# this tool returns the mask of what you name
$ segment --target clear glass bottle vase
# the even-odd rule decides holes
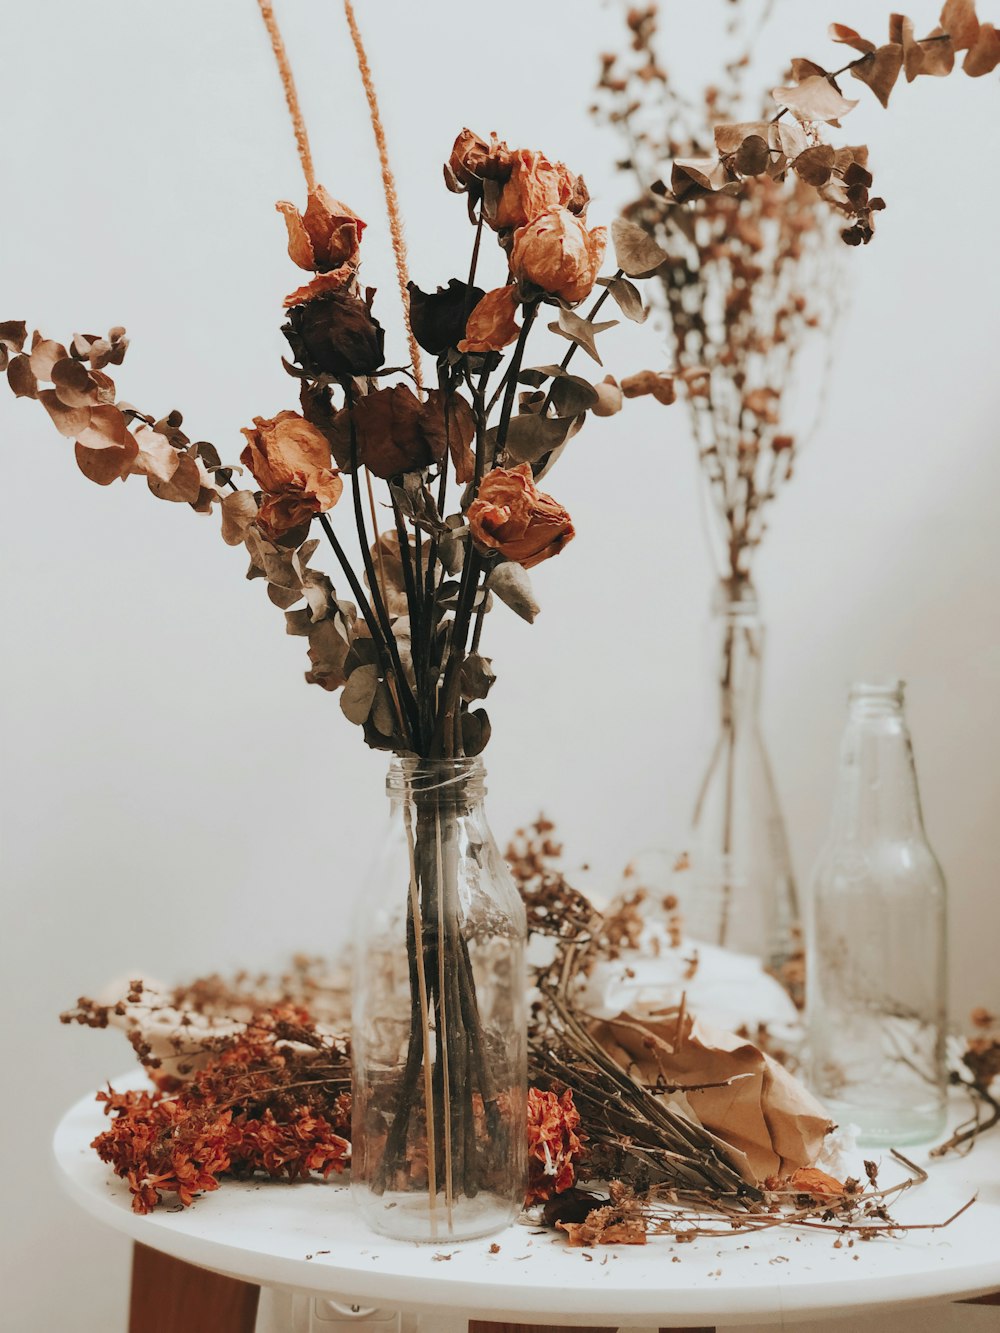
[[[683,903],[685,929],[692,937],[756,957],[781,976],[800,945],[797,897],[785,827],[759,719],[760,684],[765,634],[753,585],[747,578],[721,581],[713,603],[713,657],[717,674],[715,735],[708,765],[699,788],[693,817],[691,855],[691,889]]]
[[[392,763],[387,782],[392,826],[355,915],[352,1023],[353,1112],[352,1137],[352,1193],[364,1217],[375,1230],[402,1239],[433,1241],[466,1239],[495,1232],[514,1220],[523,1206],[526,1178],[526,1031],[525,912],[518,891],[490,831],[484,811],[484,770],[480,759],[430,761],[408,757]]]
[[[904,716],[902,681],[852,686],[829,838],[813,874],[808,914],[807,999],[811,1083],[837,1120],[857,1125],[861,1144],[898,1145],[930,1139],[943,1130],[946,1110],[946,892],[943,874],[925,834],[910,737]]]

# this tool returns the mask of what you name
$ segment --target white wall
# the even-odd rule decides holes
[[[46,1141],[64,1105],[130,1063],[120,1037],[58,1028],[57,1010],[117,973],[186,976],[213,967],[274,962],[294,948],[334,949],[344,938],[351,894],[381,826],[383,758],[366,751],[330,696],[302,684],[303,650],[207,518],[153,501],[139,481],[101,491],[84,480],[37,404],[0,399],[5,577],[3,982],[8,1023],[2,1138],[5,1148],[4,1328],[29,1333],[55,1327],[72,1299],[76,1333],[103,1333],[121,1325],[127,1247],[85,1223],[50,1182]],[[860,672],[889,669],[906,676],[928,824],[952,885],[954,1010],[1000,1003],[997,808],[1000,559],[997,353],[1000,307],[995,229],[1000,189],[988,152],[1000,103],[996,82],[955,77],[900,87],[888,115],[869,98],[848,122],[852,139],[868,139],[888,207],[873,245],[846,258],[851,307],[841,329],[828,408],[792,487],[779,504],[758,573],[771,633],[765,715],[800,876],[815,856],[829,806],[845,684]],[[0,13],[1,175],[0,317],[25,318],[53,337],[125,323],[134,342],[117,381],[125,398],[156,413],[180,405],[193,432],[235,455],[242,423],[295,404],[280,363],[279,299],[295,280],[272,202],[302,193],[276,74],[251,0],[108,0],[98,8],[44,0]],[[500,677],[492,702],[491,812],[499,836],[544,806],[565,834],[570,856],[611,876],[643,845],[681,842],[705,745],[703,633],[710,574],[697,515],[694,461],[683,412],[642,401],[575,440],[550,483],[576,519],[580,539],[535,578],[544,613],[532,629],[497,610],[487,637]],[[502,7],[361,2],[405,209],[414,279],[428,287],[464,270],[469,239],[461,202],[440,186],[440,162],[462,124],[543,149],[587,173],[594,221],[610,220],[626,189],[610,167],[618,146],[585,115],[596,52],[618,41],[617,8],[594,0],[510,1]],[[365,268],[387,325],[394,319],[392,275],[370,135],[337,6],[285,1],[279,8],[300,83],[321,180],[369,219]],[[763,44],[770,70],[793,53],[825,55],[829,19],[873,27],[872,4],[785,3]],[[712,76],[709,5],[676,5],[670,47],[698,82]],[[609,368],[625,372],[660,356],[648,327],[608,337]]]

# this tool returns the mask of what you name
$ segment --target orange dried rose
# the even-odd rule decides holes
[[[329,442],[321,431],[295,412],[285,410],[272,419],[256,417],[252,428],[242,428],[247,441],[240,460],[251,472],[261,487],[263,498],[257,522],[264,534],[273,540],[319,513],[329,510],[338,502],[343,489],[341,478],[333,468]]]
[[[514,284],[487,292],[472,310],[467,321],[465,338],[456,345],[460,352],[479,353],[501,350],[516,340],[520,332],[520,326],[515,323],[516,299],[517,288]]]
[[[287,308],[302,304],[326,293],[346,287],[356,276],[356,270],[352,264],[344,264],[337,268],[327,272],[317,274],[309,283],[297,288],[285,297],[282,305]]]
[[[512,274],[519,280],[531,281],[547,292],[571,303],[582,301],[592,289],[605,251],[607,235],[606,228],[587,229],[583,222],[566,208],[558,207],[548,211],[515,232],[510,262]]]
[[[481,189],[482,181],[487,179],[506,181],[511,169],[511,155],[505,143],[499,141],[495,132],[491,134],[489,143],[465,127],[457,137],[449,159],[445,166],[445,178],[448,188],[455,192]]]
[[[514,228],[527,225],[542,214],[556,207],[572,207],[580,183],[569,171],[563,163],[552,163],[542,153],[521,149],[512,153],[512,173],[504,186],[491,221],[495,228]],[[584,203],[585,207],[586,190],[583,186]],[[572,211],[582,211],[579,206]]]
[[[324,272],[356,261],[362,232],[366,224],[345,205],[333,198],[322,185],[317,185],[309,194],[304,215],[289,201],[279,201],[275,208],[284,215],[288,234],[288,254],[300,268],[317,272]]]
[[[523,463],[513,469],[495,468],[484,477],[468,512],[469,527],[474,541],[481,550],[495,550],[528,569],[557,554],[575,535],[570,515],[554,498],[537,490],[529,463]]]

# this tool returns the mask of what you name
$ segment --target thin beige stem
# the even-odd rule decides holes
[[[316,182],[308,136],[285,46],[271,5],[268,0],[258,0],[258,5],[271,42],[273,52],[277,63],[294,132],[297,150],[307,186],[307,191],[312,192],[315,188]]]
[[[369,109],[371,123],[378,152],[384,193],[410,355],[418,390],[422,379],[420,351],[410,325],[408,283],[409,279],[406,246],[394,175],[391,169],[385,133],[371,71],[351,0],[344,0],[344,12],[356,54],[359,71]]]
[[[437,1238],[436,1199],[437,1188],[436,1173],[436,1146],[430,1042],[429,1004],[425,970],[421,911],[417,887],[414,841],[410,809],[407,803],[405,810],[405,822],[409,859],[411,908],[414,924],[414,945],[417,957],[418,987],[423,1037],[423,1064],[428,1170],[429,1212],[432,1238]]]
[[[450,1077],[447,1036],[446,989],[446,963],[444,943],[445,937],[444,878],[441,833],[440,810],[435,809],[435,829],[438,883],[437,888],[438,912],[438,990],[440,1030],[438,1034],[437,1050],[442,1063],[442,1105],[445,1155],[445,1190],[449,1232],[453,1229],[453,1201]]]

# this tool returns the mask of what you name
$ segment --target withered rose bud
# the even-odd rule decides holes
[[[517,307],[517,287],[512,285],[490,291],[484,295],[470,315],[466,327],[464,339],[457,344],[459,351],[465,353],[481,353],[501,350],[516,340],[520,332],[520,326],[515,323],[515,314]]]
[[[414,337],[423,349],[436,356],[456,346],[465,333],[467,315],[484,296],[483,290],[453,278],[446,288],[440,287],[433,293],[425,293],[412,282],[408,283],[410,324]]]
[[[355,281],[357,272],[353,265],[346,264],[334,270],[316,275],[310,282],[295,289],[284,298],[283,305],[286,309],[306,302],[332,291],[349,289]]]
[[[495,133],[491,134],[490,141],[485,141],[466,127],[457,137],[450,157],[445,166],[445,180],[449,189],[457,193],[469,191],[477,193],[481,191],[483,181],[489,180],[504,182],[511,173],[511,155],[505,143],[499,141]]]
[[[482,550],[495,550],[526,568],[530,568],[557,554],[575,535],[570,515],[555,499],[536,489],[530,464],[524,463],[513,469],[495,468],[484,477],[468,512],[469,527],[475,544]]]
[[[604,227],[588,230],[578,217],[565,208],[554,208],[515,233],[510,262],[512,275],[519,280],[528,280],[549,293],[571,303],[582,301],[592,290],[606,247],[607,231]]]
[[[583,182],[572,175],[563,163],[551,163],[542,153],[522,149],[512,153],[512,173],[503,188],[493,216],[489,221],[496,229],[523,227],[555,207],[567,207],[577,214],[583,212],[589,197]]]
[[[323,433],[295,412],[282,410],[274,419],[254,418],[253,427],[241,430],[248,442],[240,457],[261,487],[263,498],[257,521],[265,536],[273,540],[336,504],[344,490],[341,478],[331,466],[331,448]]]
[[[336,200],[321,186],[316,186],[309,194],[304,215],[291,202],[279,201],[275,208],[284,215],[288,234],[288,253],[293,262],[303,269],[322,273],[348,263],[356,266],[360,240],[366,224],[345,205]]]
[[[344,290],[334,290],[292,308],[289,312],[289,323],[282,327],[297,362],[314,378],[324,373],[341,378],[373,374],[384,362],[384,331],[362,300]]]

